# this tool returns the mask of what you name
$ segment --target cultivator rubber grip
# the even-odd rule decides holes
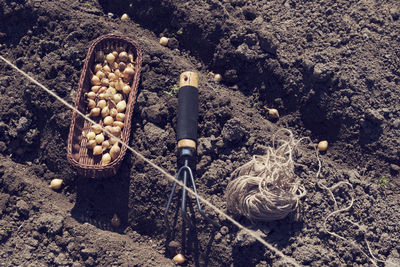
[[[193,72],[183,72],[180,77],[180,87],[178,95],[178,111],[177,130],[177,134],[178,148],[188,147],[194,149],[196,148],[197,136],[198,112],[198,75]]]

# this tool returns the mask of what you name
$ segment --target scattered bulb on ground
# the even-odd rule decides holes
[[[180,253],[178,254],[175,256],[174,256],[173,260],[178,264],[183,264],[186,260],[184,256]]]
[[[129,19],[128,13],[127,15],[126,13],[122,15],[121,18],[122,21],[128,21]]]
[[[328,142],[326,141],[322,141],[318,143],[317,150],[321,152],[323,152],[327,150],[328,146]]]
[[[53,179],[50,184],[49,187],[54,190],[57,190],[61,188],[63,181],[62,179]]]
[[[276,119],[280,118],[279,117],[279,113],[277,109],[268,109],[268,114],[271,118]]]
[[[166,46],[167,46],[169,39],[166,37],[161,37],[159,43],[161,44],[159,45]]]
[[[218,82],[222,81],[222,76],[220,74],[216,74],[214,75],[214,79],[217,83]]]

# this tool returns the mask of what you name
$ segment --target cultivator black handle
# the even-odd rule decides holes
[[[194,146],[197,141],[198,108],[198,77],[196,73],[192,72],[186,72],[181,74],[180,81],[180,87],[178,95],[178,109],[177,132],[178,149],[180,145],[188,146],[191,142],[192,146],[194,140]]]
[[[177,132],[178,163],[178,169],[184,165],[184,161],[187,160],[190,167],[194,168],[195,164],[195,155],[197,143],[198,106],[198,75],[194,72],[185,72],[180,75],[180,82],[179,84],[180,88],[178,94],[178,109]]]
[[[195,157],[196,153],[198,112],[198,75],[193,72],[185,72],[180,75],[180,87],[178,95],[178,110],[177,133],[178,165],[177,180],[181,180],[185,186],[191,186],[193,189],[199,213],[212,224],[217,227],[218,223],[209,218],[202,210],[198,197],[192,168],[194,168],[196,160]],[[184,220],[191,226],[193,225],[187,215],[186,209],[187,209],[186,201],[187,195],[187,190],[183,186],[182,191],[181,213]],[[175,181],[172,187],[172,189],[164,215],[165,223],[169,234],[171,230],[168,218],[168,212],[178,183]]]

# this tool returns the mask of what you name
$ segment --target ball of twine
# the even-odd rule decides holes
[[[266,147],[267,153],[262,156],[254,155],[251,160],[237,169],[232,174],[233,180],[228,184],[226,192],[226,198],[228,211],[245,216],[252,221],[271,221],[285,218],[289,213],[297,209],[301,198],[306,194],[305,187],[301,185],[294,172],[294,168],[296,164],[293,159],[294,155],[299,144],[304,140],[310,140],[306,137],[299,140],[294,139],[292,132],[286,129],[283,129],[276,132],[272,139],[272,147]],[[278,140],[277,136],[283,133]]]

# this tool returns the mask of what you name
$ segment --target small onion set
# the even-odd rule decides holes
[[[268,114],[270,118],[274,119],[278,119],[279,117],[279,113],[277,109],[271,108],[273,109],[268,109]]]
[[[317,146],[317,150],[320,152],[325,152],[328,148],[328,141],[324,140],[325,141],[320,141]]]
[[[180,253],[178,254],[177,255],[173,257],[173,261],[174,260],[176,264],[183,264],[186,260],[184,256]]]
[[[214,76],[214,80],[217,82],[221,82],[222,80],[222,75],[220,74],[215,74]]]
[[[268,113],[268,117],[272,119],[277,119],[275,120],[279,119],[280,115],[279,116],[279,111],[277,109],[273,108],[268,108],[265,104],[264,108]]]
[[[169,38],[165,37],[161,37],[159,42],[161,46],[162,45],[163,46],[167,46],[169,41]]]
[[[129,19],[129,18],[128,14],[124,13],[121,17],[121,20],[124,21],[128,21]]]
[[[117,158],[121,150],[116,138],[121,138],[122,134],[122,130],[124,127],[125,113],[130,92],[131,92],[133,79],[135,74],[135,59],[133,54],[127,51],[122,46],[116,49],[107,52],[100,50],[95,53],[95,64],[91,72],[91,91],[85,94],[87,106],[89,113],[86,115],[98,123],[92,126],[88,131],[82,133],[83,137],[87,139],[86,147],[92,151],[93,156],[101,156],[101,165],[105,165],[109,164]],[[108,132],[102,130],[103,126]]]
[[[53,179],[50,183],[49,188],[53,189],[54,190],[59,190],[61,187],[63,183],[63,180],[61,179]]]

